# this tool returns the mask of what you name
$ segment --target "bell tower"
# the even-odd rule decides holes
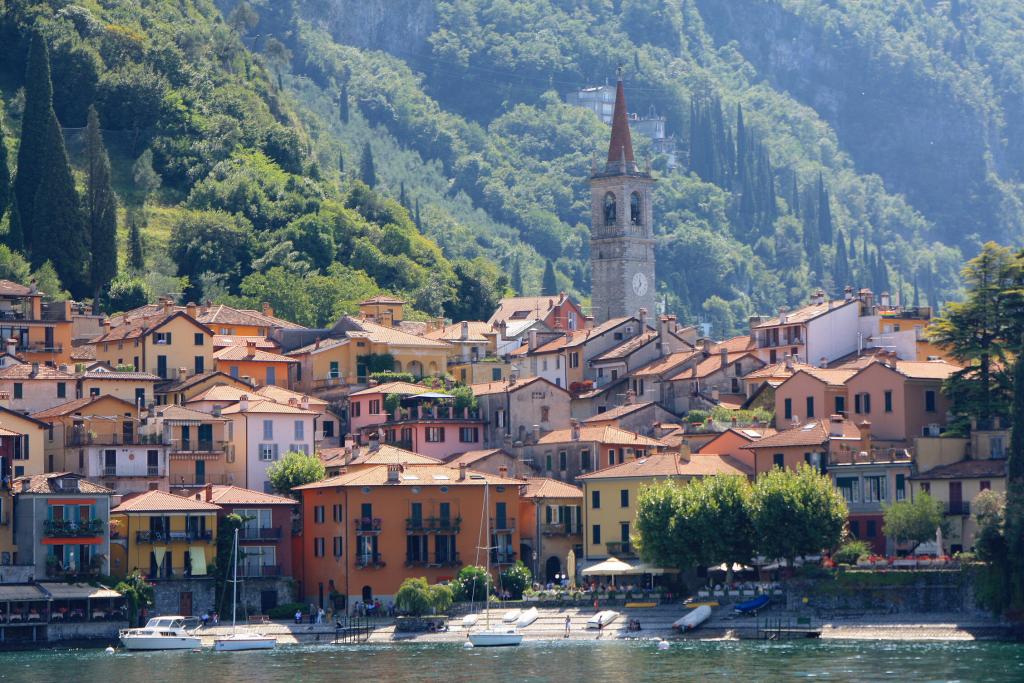
[[[635,316],[642,307],[652,316],[656,315],[655,272],[652,201],[654,183],[649,168],[641,170],[636,163],[632,146],[623,83],[620,73],[617,83],[611,135],[607,159],[603,168],[595,167],[589,180],[592,197],[592,220],[590,249],[592,292],[592,313],[596,325],[615,317]]]

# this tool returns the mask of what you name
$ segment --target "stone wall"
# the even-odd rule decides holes
[[[96,622],[72,622],[60,624],[49,624],[47,631],[47,641],[76,640],[116,640],[119,630],[128,627],[128,623],[124,621],[98,621]]]
[[[833,577],[816,579],[796,579],[786,582],[786,608],[793,610],[803,609],[805,597],[808,606],[819,611],[835,613],[885,613],[889,614],[928,613],[973,613],[981,611],[975,603],[973,591],[969,577],[958,570],[924,570],[879,572],[867,571],[850,571],[842,572]]]
[[[149,616],[160,615],[176,615],[181,614],[181,606],[182,594],[191,592],[192,613],[182,616],[201,616],[205,610],[213,610],[215,603],[215,583],[212,578],[194,579],[166,580],[156,581],[154,587],[154,606],[150,611]]]

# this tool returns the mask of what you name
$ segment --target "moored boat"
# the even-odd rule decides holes
[[[478,622],[479,618],[479,614],[468,614],[463,617],[461,621],[461,625],[465,628],[469,628],[473,626]]]
[[[766,606],[770,600],[769,596],[765,595],[761,595],[750,600],[738,603],[734,607],[734,611],[738,614],[756,614],[756,612]]]
[[[712,612],[711,607],[706,605],[700,605],[692,610],[672,624],[672,628],[684,631],[695,629],[710,617]]]
[[[278,640],[272,636],[264,636],[256,634],[239,633],[235,633],[230,635],[214,639],[214,651],[221,651],[266,650],[275,648]]]
[[[181,616],[164,616],[151,618],[143,628],[122,629],[119,633],[119,639],[127,650],[157,650],[198,649],[202,640],[186,627],[188,618]]]
[[[619,615],[618,612],[611,610],[604,610],[597,613],[587,621],[586,628],[591,629],[598,629],[608,625],[617,619]]]
[[[524,628],[535,622],[539,616],[539,612],[537,607],[531,607],[523,612],[518,618],[515,625],[519,628]]]
[[[510,623],[514,623],[518,621],[522,613],[523,613],[521,609],[513,609],[508,611],[503,615],[502,619],[503,623],[509,624]]]

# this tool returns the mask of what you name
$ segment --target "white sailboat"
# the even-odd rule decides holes
[[[231,635],[214,639],[214,651],[222,651],[266,650],[275,648],[277,643],[276,637],[247,632],[236,632],[238,568],[238,529],[235,529],[233,543],[233,560],[234,564],[233,573],[232,620],[232,631]]]
[[[523,635],[518,633],[516,626],[491,629],[489,619],[490,606],[489,599],[489,581],[485,581],[485,627],[482,631],[469,634],[469,640],[474,647],[500,647],[517,646],[523,641]],[[484,482],[484,500],[483,519],[489,520],[489,485],[485,477]],[[490,567],[489,562],[491,548],[489,544],[480,548],[485,551],[487,576],[489,576]],[[486,528],[486,538],[490,541],[490,525],[488,521]]]

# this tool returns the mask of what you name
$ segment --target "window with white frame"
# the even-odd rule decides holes
[[[876,475],[872,476],[865,476],[863,480],[864,498],[864,502],[882,502],[887,499],[886,484],[886,477],[883,475]]]
[[[277,459],[277,453],[278,449],[277,444],[268,444],[264,443],[259,445],[259,457],[261,461],[269,461]]]
[[[433,443],[440,443],[445,441],[445,427],[428,427],[426,430],[426,441]]]

